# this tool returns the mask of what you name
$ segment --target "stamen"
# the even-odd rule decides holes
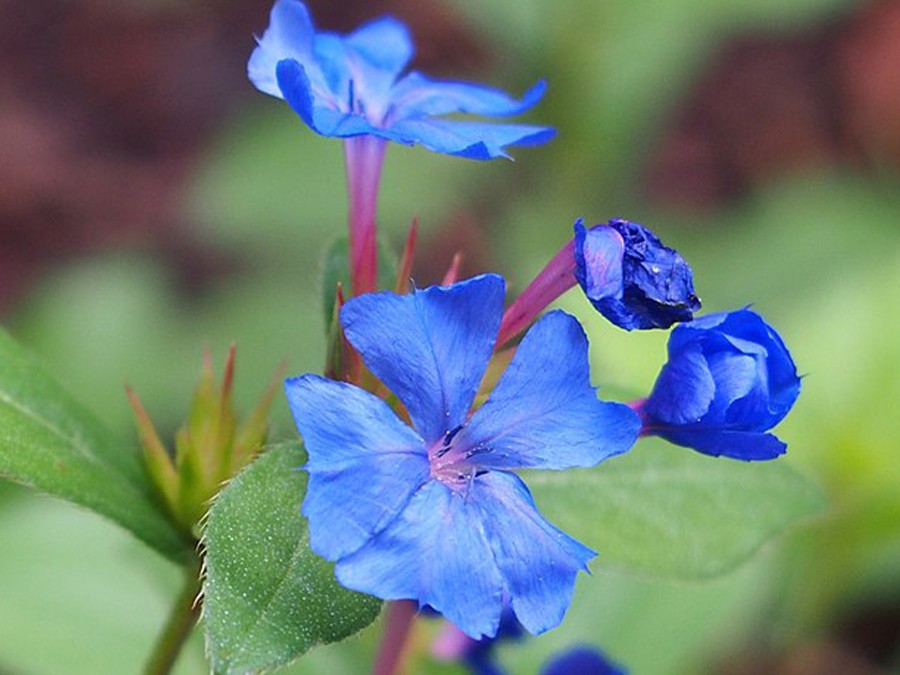
[[[474,456],[479,455],[487,454],[493,452],[494,448],[490,446],[484,445],[479,445],[474,448],[470,450],[465,453],[465,459],[469,459]]]
[[[464,499],[467,500],[472,488],[477,472],[478,471],[473,471],[468,474],[468,479],[465,491]]]
[[[463,427],[463,425],[459,425],[454,428],[446,432],[442,440],[442,447],[436,451],[435,456],[437,458],[441,458],[449,452],[451,448],[453,439]]]
[[[464,425],[460,424],[453,429],[446,432],[443,441],[443,445],[450,445],[454,437],[462,430],[463,426]]]

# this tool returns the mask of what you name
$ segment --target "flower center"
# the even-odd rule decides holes
[[[481,444],[471,448],[465,441],[457,442],[457,436],[464,427],[460,425],[447,431],[440,441],[434,444],[428,451],[431,477],[440,481],[452,489],[458,491],[466,489],[476,477],[487,473],[487,469],[480,467],[476,461],[471,461],[478,456],[494,451],[491,447]]]

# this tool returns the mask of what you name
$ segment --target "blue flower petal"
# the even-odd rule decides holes
[[[625,242],[625,257],[623,263],[625,278],[625,308],[635,314],[636,327],[667,327],[676,322],[690,320],[694,312],[700,308],[700,303],[694,292],[691,268],[677,251],[664,245],[654,233],[638,223],[617,219],[610,222],[610,226],[617,230]]]
[[[557,469],[592,466],[611,456],[628,450],[636,440],[640,429],[640,421],[636,413],[625,405],[600,401],[590,382],[587,339],[578,321],[560,310],[554,310],[543,317],[527,332],[514,357],[487,401],[473,416],[456,438],[455,445],[479,452],[473,461],[486,468],[534,468]]]
[[[466,499],[481,512],[484,526],[497,565],[502,575],[512,608],[523,627],[535,635],[555,627],[560,623],[571,600],[575,578],[579,572],[587,570],[586,563],[596,555],[592,550],[584,546],[550,524],[540,515],[525,484],[515,475],[500,471],[492,471],[479,477],[471,487]]]
[[[711,456],[724,456],[747,461],[758,461],[774,459],[786,452],[786,444],[773,434],[715,429],[695,429],[671,427],[663,429],[655,433],[672,443],[690,448]]]
[[[622,264],[624,252],[624,240],[614,228],[602,226],[594,227],[589,229],[584,226],[583,221],[579,219],[574,225],[575,241],[575,277],[586,295],[593,303],[605,298],[621,299],[623,291],[623,275]]]
[[[464,421],[489,361],[498,330],[503,309],[505,281],[498,275],[483,275],[446,287],[432,287],[403,296],[387,292],[368,294],[349,300],[341,312],[341,321],[348,339],[360,353],[366,365],[405,405],[417,429],[429,445]]]
[[[744,340],[753,344],[765,345],[762,351],[766,358],[767,384],[769,399],[769,427],[773,426],[781,421],[794,404],[800,392],[800,382],[795,365],[783,340],[758,314],[747,309],[726,313],[721,325],[723,331],[741,336]]]
[[[276,68],[278,85],[285,99],[306,124],[316,132],[325,136],[349,137],[378,132],[361,116],[341,111],[323,104],[316,99],[306,68],[294,59],[286,59],[278,63]]]
[[[552,657],[542,668],[540,675],[627,675],[627,671],[617,664],[613,663],[601,652],[593,647],[583,646],[577,646]]]
[[[394,103],[390,119],[399,120],[429,116],[438,116],[453,113],[464,113],[488,116],[508,116],[517,115],[534,106],[543,95],[546,89],[546,83],[540,80],[520,99],[516,99],[497,89],[473,83],[434,80],[418,72],[412,72],[397,82],[391,92]]]
[[[722,352],[710,355],[707,359],[709,370],[715,383],[715,397],[709,411],[711,417],[723,420],[727,423],[731,421],[750,420],[762,420],[768,418],[768,392],[763,379],[758,376],[765,368],[764,356],[758,357],[742,353],[738,354]],[[763,422],[763,426],[742,429],[748,431],[764,431],[773,426]]]
[[[646,410],[654,419],[666,424],[688,424],[697,423],[708,411],[716,393],[716,385],[700,347],[696,345],[685,349],[678,354],[678,358],[672,358],[663,366],[646,405]]]
[[[417,599],[420,606],[430,605],[472,638],[496,635],[500,620],[503,583],[484,530],[481,513],[464,495],[455,493],[438,481],[430,481],[412,497],[403,512],[386,528],[355,553],[338,561],[334,569],[338,581],[348,588],[386,599]],[[479,490],[478,479],[472,489]]]
[[[418,118],[398,121],[390,127],[391,139],[409,145],[421,144],[432,151],[479,160],[486,160],[509,156],[505,151],[506,147],[512,145],[536,145],[546,142],[555,136],[555,130],[546,127],[478,122],[447,119]]]
[[[386,16],[365,24],[346,37],[346,44],[366,61],[382,73],[389,86],[392,85],[414,55],[414,47],[408,30],[404,24],[392,17]]]
[[[429,478],[429,464],[422,440],[380,399],[354,386],[313,375],[307,375],[286,380],[288,400],[308,453],[309,483],[302,510],[309,521],[311,549],[327,559],[334,560],[355,550],[397,516],[412,494]]]
[[[350,100],[351,87],[350,82],[352,76],[349,60],[349,51],[343,38],[337,34],[324,32],[317,34],[314,43],[315,61],[322,74],[324,86],[317,93],[322,102],[327,102],[331,107],[346,111],[351,111]]]
[[[270,14],[270,23],[260,39],[248,62],[248,77],[257,88],[266,93],[279,98],[283,97],[276,79],[276,65],[284,59],[293,59],[309,68],[313,61],[314,27],[308,11],[303,3],[296,0],[276,0]]]
[[[390,105],[391,90],[397,78],[412,56],[413,48],[407,29],[402,23],[390,17],[383,17],[366,24],[346,37],[330,33],[320,33],[316,38],[316,56],[338,108],[357,114],[374,126],[382,126],[383,118]]]

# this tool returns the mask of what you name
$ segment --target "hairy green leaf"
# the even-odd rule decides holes
[[[0,476],[86,507],[122,525],[159,552],[176,561],[185,560],[191,555],[191,544],[181,537],[156,502],[138,454],[133,448],[125,447],[87,411],[77,404],[43,367],[0,329]]]
[[[751,556],[761,545],[795,521],[823,510],[824,500],[820,490],[782,460],[758,463],[746,463],[724,458],[713,458],[654,439],[643,440],[626,455],[612,459],[596,468],[558,472],[534,472],[526,478],[543,513],[553,523],[599,552],[599,560],[617,567],[677,578],[707,578],[729,571]]]
[[[220,493],[209,514],[203,539],[205,547],[204,618],[208,649],[216,673],[243,673],[269,669],[292,661],[317,644],[338,641],[364,628],[376,618],[381,604],[377,599],[341,588],[334,579],[333,566],[309,550],[307,525],[299,510],[306,486],[306,474],[298,469],[306,459],[299,443],[272,446]]]

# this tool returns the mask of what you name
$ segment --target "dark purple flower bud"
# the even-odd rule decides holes
[[[553,657],[546,663],[541,671],[541,675],[627,675],[627,671],[617,664],[611,661],[601,652],[593,647],[585,646],[579,646],[570,649]]]
[[[677,322],[691,320],[694,312],[700,308],[700,302],[694,292],[691,268],[678,252],[665,246],[651,231],[639,224],[615,218],[604,225],[586,228],[581,220],[575,222],[575,276],[588,298],[599,312],[614,324],[627,330],[658,328],[666,328]]]
[[[757,314],[747,308],[733,312],[715,314],[675,327],[668,342],[669,361],[660,372],[651,395],[639,408],[643,421],[642,433],[658,435],[675,444],[690,447],[705,454],[747,460],[771,459],[785,452],[786,445],[773,434],[765,433],[781,421],[799,396],[800,382],[794,362],[779,335]]]

